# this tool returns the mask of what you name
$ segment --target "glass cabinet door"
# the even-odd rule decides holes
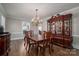
[[[69,35],[70,28],[69,24],[70,26],[69,21],[70,20],[65,20],[64,23],[64,33],[65,35]]]
[[[47,23],[47,31],[51,31],[51,23]]]
[[[62,21],[57,21],[56,24],[56,34],[62,34]]]
[[[55,22],[52,22],[52,27],[51,25],[52,33],[55,34],[55,29],[56,31],[55,26]]]

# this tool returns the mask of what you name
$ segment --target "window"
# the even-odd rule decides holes
[[[29,31],[30,29],[30,23],[23,21],[22,24],[22,30],[25,31]]]
[[[42,31],[42,26],[38,26],[38,30],[41,31]]]

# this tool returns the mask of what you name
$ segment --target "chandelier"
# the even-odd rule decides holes
[[[38,13],[38,9],[35,9],[36,14],[34,18],[33,16],[32,23],[32,25],[37,26],[41,24],[42,24],[42,20],[39,18]]]

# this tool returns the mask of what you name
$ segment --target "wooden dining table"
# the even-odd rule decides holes
[[[32,36],[29,37],[31,41],[34,41],[35,42],[37,47],[36,51],[36,55],[38,55],[39,50],[38,52],[39,49],[38,48],[39,44],[45,40],[46,38],[42,36],[44,35],[33,35],[35,36],[30,37]]]
[[[41,35],[35,35],[31,37],[30,35],[30,37],[32,41],[37,42],[44,40],[43,36]]]
[[[44,41],[43,36],[41,35],[33,35],[35,36],[30,37],[32,36],[29,37],[31,41],[35,42],[36,44],[36,55],[38,55],[38,47],[40,42],[43,41]]]

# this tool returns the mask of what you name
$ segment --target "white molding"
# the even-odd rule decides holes
[[[25,21],[29,22],[29,20],[28,18],[22,17],[24,18],[20,17],[10,16],[6,16],[6,19],[9,20],[14,20]],[[28,20],[26,20],[27,18]]]
[[[20,37],[16,38],[11,38],[11,40],[17,40],[24,39],[24,37]]]
[[[22,34],[24,32],[13,32],[10,34]]]
[[[24,32],[12,32],[11,35],[11,40],[15,40],[22,39],[24,38],[23,33]]]
[[[79,35],[71,35],[74,37],[79,37]]]

